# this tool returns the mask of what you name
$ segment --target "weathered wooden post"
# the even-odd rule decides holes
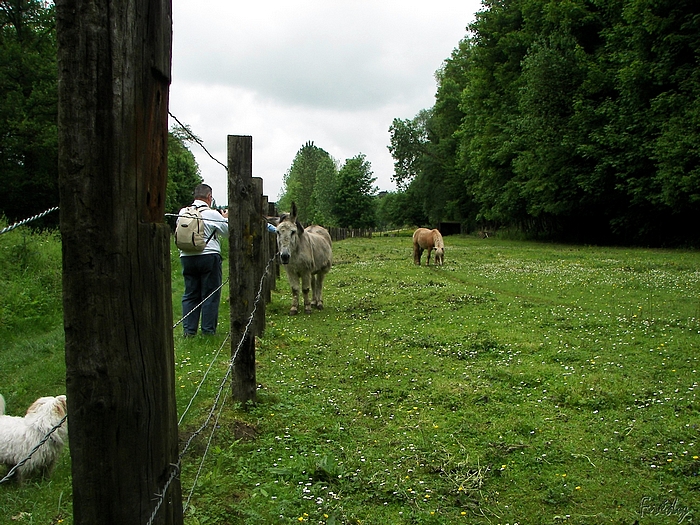
[[[165,0],[56,0],[59,79],[59,159],[60,217],[63,248],[63,291],[69,435],[73,477],[73,521],[76,525],[147,524],[159,504],[153,524],[182,524],[182,508],[179,478],[173,475],[178,458],[177,412],[175,398],[169,227],[163,222],[167,168],[167,127],[171,56],[171,1]]]
[[[233,364],[232,373],[232,394],[234,399],[243,403],[256,402],[255,337],[255,327],[251,325],[246,331],[257,291],[255,253],[255,236],[261,225],[261,218],[253,201],[259,201],[259,195],[255,192],[252,177],[252,136],[228,136],[228,149],[229,225],[230,229],[229,242],[230,305],[232,353]]]

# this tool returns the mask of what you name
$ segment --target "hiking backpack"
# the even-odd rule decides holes
[[[207,206],[188,206],[179,214],[175,231],[175,242],[177,247],[184,252],[202,252],[208,243],[216,232],[216,229],[209,238],[205,238],[205,229],[204,220],[200,212],[200,208],[207,208]]]

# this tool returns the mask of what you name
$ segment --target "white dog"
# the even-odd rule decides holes
[[[4,415],[5,404],[4,399],[0,395],[0,463],[12,468],[26,458],[29,454],[49,432],[52,428],[60,423],[67,414],[66,395],[61,395],[56,397],[42,397],[35,401],[28,409],[25,417],[19,417]],[[17,478],[20,482],[26,477],[38,472],[45,476],[50,476],[62,450],[67,438],[67,424],[64,423],[52,433],[46,442],[32,455],[30,459],[15,471]]]

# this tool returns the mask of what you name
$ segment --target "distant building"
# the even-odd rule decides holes
[[[461,234],[462,232],[461,223],[457,221],[444,221],[440,222],[437,228],[443,236]]]

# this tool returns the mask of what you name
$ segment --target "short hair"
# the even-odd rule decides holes
[[[200,184],[195,187],[194,192],[194,199],[201,199],[206,198],[212,195],[212,189],[209,185],[205,184]]]

